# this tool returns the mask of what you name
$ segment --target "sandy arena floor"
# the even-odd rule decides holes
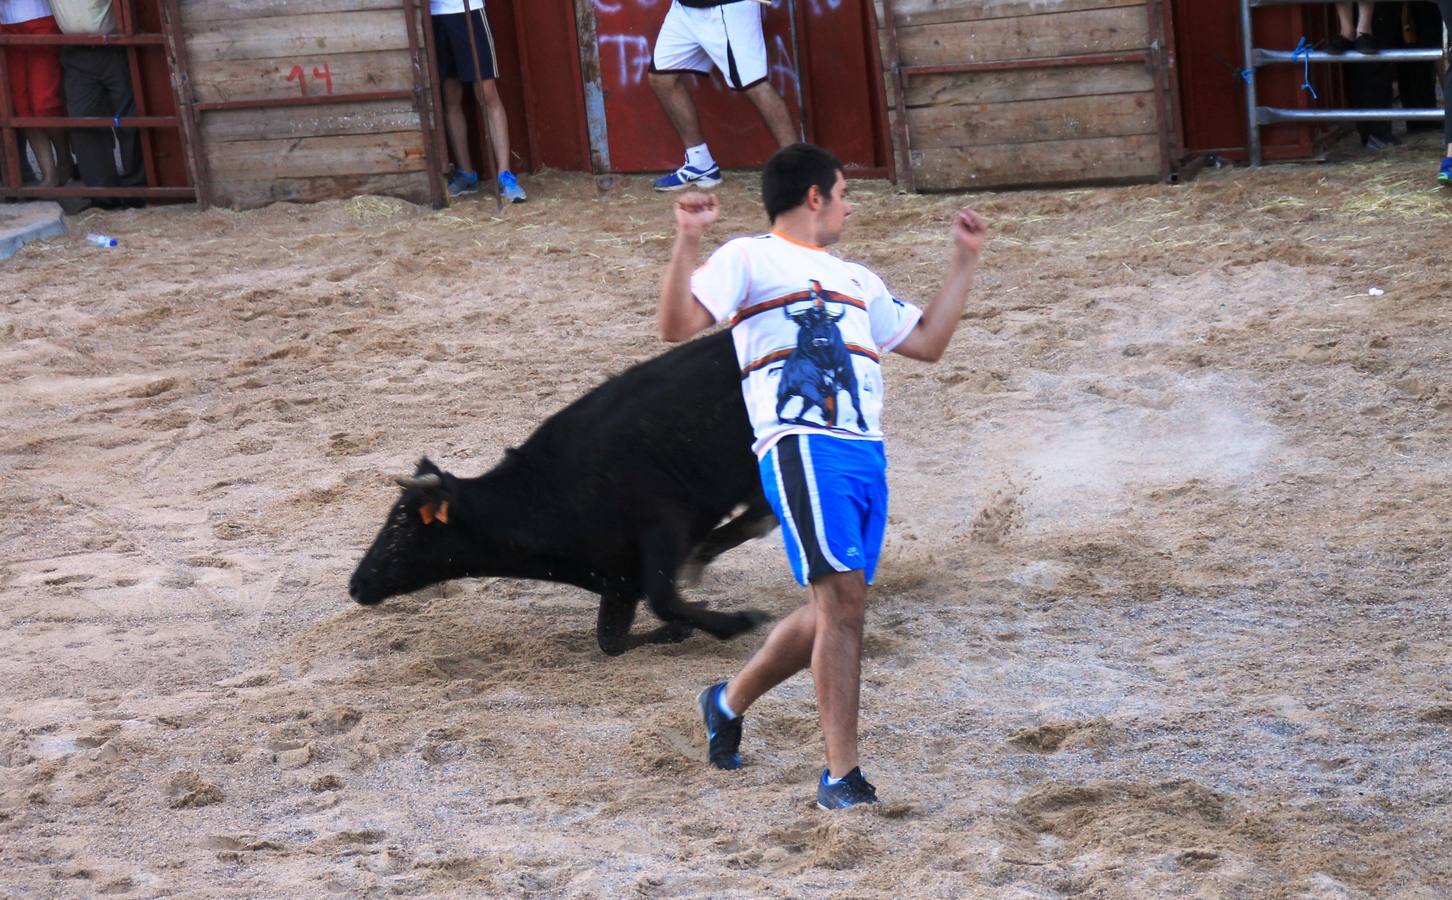
[[[996,228],[968,316],[943,363],[888,362],[893,522],[870,612],[864,687],[864,764],[886,801],[879,809],[819,813],[810,788],[822,758],[810,676],[796,677],[748,717],[743,772],[708,770],[692,698],[758,647],[763,631],[725,644],[703,637],[605,659],[594,644],[595,598],[571,587],[497,580],[458,582],[366,610],[348,600],[345,581],[397,492],[389,480],[425,453],[460,474],[479,474],[550,413],[610,374],[659,351],[652,308],[672,229],[668,202],[634,177],[603,197],[585,176],[531,178],[531,202],[496,216],[488,200],[439,212],[378,198],[242,212],[177,208],[81,215],[67,237],[30,245],[0,268],[0,504],[0,895],[254,897],[326,896],[1445,897],[1452,880],[1452,611],[1452,267],[1446,262],[1452,195],[1435,190],[1428,148],[1348,164],[1207,172],[1189,185],[971,196]],[[899,196],[884,182],[858,182],[844,254],[877,268],[900,295],[926,302],[937,288],[954,197]],[[723,557],[689,598],[786,614],[799,600],[773,535]],[[754,177],[736,175],[721,190],[728,211],[715,239],[762,228]],[[88,230],[118,235],[115,251],[85,244]]]

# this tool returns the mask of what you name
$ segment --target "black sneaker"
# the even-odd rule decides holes
[[[829,770],[824,770],[818,784],[817,793],[817,806],[823,810],[841,809],[863,804],[874,804],[879,802],[875,789],[864,777],[859,767],[855,767],[836,784],[828,784]]]
[[[1370,34],[1362,32],[1357,35],[1354,42],[1354,47],[1356,51],[1363,54],[1372,55],[1377,54],[1379,47],[1374,37]]]
[[[739,749],[742,733],[743,716],[728,718],[720,709],[719,698],[726,688],[726,681],[707,688],[698,695],[698,703],[709,740],[708,757],[711,764],[722,770],[733,770],[741,768]]]
[[[1354,41],[1338,33],[1331,35],[1327,52],[1335,55],[1340,55],[1345,53],[1354,47]]]

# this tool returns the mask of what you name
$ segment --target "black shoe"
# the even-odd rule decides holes
[[[863,804],[874,804],[879,802],[874,786],[867,782],[859,767],[855,767],[836,784],[828,784],[829,770],[824,770],[817,787],[817,806],[825,810],[841,809]]]
[[[1340,34],[1336,33],[1330,38],[1327,52],[1336,55],[1343,54],[1354,47],[1354,42]]]
[[[728,718],[720,709],[719,698],[725,689],[726,683],[722,682],[706,689],[698,695],[698,703],[706,729],[709,743],[708,758],[711,764],[722,770],[733,770],[741,768],[739,749],[742,733],[743,716]]]
[[[1373,35],[1366,33],[1359,33],[1356,38],[1353,45],[1356,51],[1363,54],[1373,55],[1378,53],[1378,46]]]

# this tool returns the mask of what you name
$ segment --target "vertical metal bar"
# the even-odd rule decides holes
[[[420,43],[418,34],[419,18],[415,0],[403,0],[409,50],[413,81],[413,97],[414,107],[419,119],[421,136],[424,150],[427,180],[431,205],[435,209],[442,209],[446,204],[438,174],[439,169],[435,156],[435,148],[430,126],[430,117],[424,92],[422,62],[420,58]]]
[[[524,30],[522,10],[524,6],[517,0],[512,5],[516,43],[519,55],[519,79],[523,89],[525,120],[525,143],[531,167],[538,168],[539,164],[536,147],[536,128],[532,113],[535,108],[534,81],[527,76],[530,70],[529,63],[528,44]]]
[[[805,67],[802,60],[802,45],[800,39],[796,0],[787,0],[787,6],[792,46],[792,57],[795,79],[799,126],[799,138],[804,141],[811,141],[811,131],[806,102],[806,95],[803,85]]]
[[[496,176],[490,124],[488,120],[488,112],[483,96],[482,81],[476,36],[472,27],[470,0],[464,0],[466,33],[476,78],[471,87],[478,108],[483,135],[482,162],[487,162],[487,167],[481,164],[480,175],[490,172],[490,179],[496,204],[496,212],[503,209],[502,191]],[[479,15],[487,27],[482,0],[480,5]],[[498,59],[493,59],[493,65],[498,68]]]
[[[20,155],[23,151],[20,149],[21,131],[12,127],[10,123],[13,113],[7,84],[0,87],[0,140],[4,146],[0,153],[4,163],[0,167],[0,175],[3,175],[3,186],[7,192],[16,192],[21,189],[22,183]],[[7,73],[4,45],[0,45],[0,73]]]
[[[445,140],[442,99],[441,94],[442,88],[438,73],[431,8],[427,3],[419,3],[420,17],[423,33],[423,42],[427,65],[429,97],[433,115],[431,125],[435,156],[439,167],[430,176],[437,180],[441,177],[448,154]]]
[[[897,114],[899,140],[902,153],[902,184],[909,193],[916,192],[915,178],[910,147],[910,134],[908,122],[902,67],[897,37],[894,6],[893,0],[883,0],[884,16],[886,20],[888,50],[894,82],[894,97]]]
[[[1160,14],[1161,0],[1148,0],[1145,5],[1147,18],[1149,51],[1147,61],[1154,83],[1157,134],[1160,148],[1160,181],[1168,181],[1173,166],[1169,136],[1170,117],[1166,100],[1165,61],[1163,29],[1163,21]]]
[[[182,25],[177,0],[160,0],[162,31],[168,59],[178,119],[180,123],[181,141],[198,207],[205,211],[210,205],[207,163],[204,156],[199,124],[189,74],[189,64],[182,38]]]
[[[882,49],[879,42],[879,24],[877,20],[875,4],[869,0],[862,0],[862,19],[869,35],[869,49],[871,56],[870,72],[872,79],[872,95],[878,116],[877,129],[877,140],[886,151],[886,167],[889,181],[897,183],[897,165],[896,154],[893,149],[891,130],[887,112],[887,104],[882,61]]]
[[[613,176],[598,37],[598,21],[595,14],[594,0],[575,0],[576,32],[579,36],[579,52],[585,104],[585,120],[592,170],[597,179],[597,188],[603,191],[613,187]]]
[[[1257,116],[1256,76],[1254,62],[1252,23],[1250,0],[1239,0],[1242,40],[1243,76],[1247,117],[1247,144],[1250,166],[1259,167],[1262,163],[1262,149]]]
[[[1185,153],[1182,116],[1181,117],[1177,46],[1174,6],[1172,2],[1163,3],[1161,11],[1167,61],[1166,72],[1166,82],[1170,105],[1172,149],[1172,155],[1177,162],[1184,159]]]
[[[147,116],[147,106],[142,82],[138,46],[128,45],[125,51],[128,58],[128,64],[136,116]],[[143,160],[143,164],[148,186],[156,186],[159,180],[156,167],[153,138],[151,128],[139,129]],[[135,33],[135,24],[131,0],[122,0],[116,7],[120,13],[121,33],[127,37]],[[121,135],[117,134],[118,142]]]

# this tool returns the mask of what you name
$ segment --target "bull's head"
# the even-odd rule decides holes
[[[845,315],[845,308],[841,308],[835,314],[828,309],[822,298],[812,301],[790,304],[783,308],[784,314],[798,325],[802,332],[799,338],[814,347],[825,347],[831,345],[835,336],[835,323]]]
[[[426,458],[422,458],[413,477],[396,479],[403,490],[370,548],[358,565],[349,583],[350,596],[359,603],[371,606],[389,597],[466,574],[470,542],[464,508],[459,501],[456,477],[441,470]]]

